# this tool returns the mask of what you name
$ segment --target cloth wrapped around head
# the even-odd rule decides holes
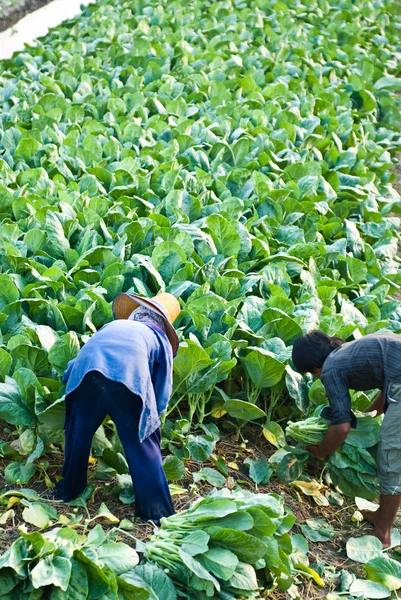
[[[141,322],[145,324],[154,325],[160,329],[161,331],[166,332],[165,320],[162,316],[158,314],[153,310],[145,306],[140,306],[134,310],[129,317],[128,320],[131,320]]]
[[[152,298],[147,298],[126,292],[117,295],[114,300],[112,305],[114,318],[118,320],[121,319],[130,319],[133,312],[136,315],[133,320],[139,320],[145,323],[145,318],[150,322],[155,323],[153,315],[150,318],[150,313],[146,313],[146,317],[142,318],[145,313],[135,311],[141,307],[147,308],[158,316],[162,317],[163,321],[163,329],[158,325],[154,325],[165,332],[171,344],[173,352],[173,356],[176,356],[179,345],[178,337],[173,325],[180,312],[180,305],[176,298],[170,293],[162,292]],[[148,320],[152,317],[152,321]]]

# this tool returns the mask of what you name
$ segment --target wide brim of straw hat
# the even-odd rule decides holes
[[[140,306],[145,306],[153,310],[165,319],[166,333],[172,347],[174,357],[178,352],[179,342],[177,334],[172,324],[178,316],[180,312],[180,306],[177,300],[173,295],[163,292],[152,298],[146,298],[128,293],[121,293],[116,296],[112,304],[113,314],[115,319],[128,319],[134,310]]]

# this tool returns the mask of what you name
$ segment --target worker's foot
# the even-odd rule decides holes
[[[378,526],[375,526],[373,530],[373,535],[379,539],[382,543],[384,549],[389,548],[391,545],[391,532],[389,531],[385,531],[381,530]]]
[[[366,520],[375,526],[378,514],[378,508],[376,511],[364,510],[362,510],[360,511],[364,518]]]

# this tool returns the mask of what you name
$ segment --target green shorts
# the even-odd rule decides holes
[[[381,429],[381,437],[376,455],[380,492],[383,495],[397,495],[401,494],[401,383],[390,383],[387,395],[388,406],[383,421]]]

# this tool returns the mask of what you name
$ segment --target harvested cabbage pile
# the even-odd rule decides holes
[[[379,441],[380,422],[369,414],[361,413],[356,413],[357,426],[351,429],[344,443],[328,457],[328,464],[331,478],[334,484],[346,495],[352,497],[356,496],[371,499],[376,498],[378,491],[377,468],[375,458],[376,447]],[[323,407],[319,406],[311,417],[305,420],[296,422],[289,421],[286,430],[286,435],[302,445],[312,444],[317,445],[321,442],[331,422],[322,416]]]
[[[239,598],[260,598],[260,591],[274,588],[287,589],[291,586],[293,573],[301,571],[314,573],[308,568],[303,536],[290,536],[289,532],[295,521],[295,516],[285,508],[281,497],[274,494],[255,494],[242,490],[233,492],[223,489],[212,493],[196,502],[188,509],[171,517],[162,519],[160,528],[156,530],[151,539],[146,545],[144,555],[147,561],[165,570],[183,595],[192,600],[201,600],[212,597],[227,600]]]

